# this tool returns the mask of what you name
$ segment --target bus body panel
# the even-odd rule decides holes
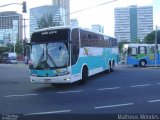
[[[75,78],[77,80],[80,80],[82,76],[81,75],[84,64],[85,65],[88,67],[89,72],[89,76],[96,74],[109,69],[109,65],[108,61],[110,60],[114,61],[113,60],[117,63],[117,51],[116,47],[115,50],[114,50],[110,48],[95,48],[87,47],[85,48],[81,48],[80,51],[79,59],[78,59],[76,64],[72,66],[72,74],[73,76],[77,76],[77,79]],[[87,50],[87,54],[86,52]]]

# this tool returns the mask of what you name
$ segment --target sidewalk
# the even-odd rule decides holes
[[[119,63],[115,66],[118,67],[133,67],[133,65],[128,65],[123,63]]]

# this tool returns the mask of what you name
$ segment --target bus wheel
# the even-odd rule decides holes
[[[109,65],[113,67],[110,67],[110,71],[113,72],[114,70],[115,64],[113,60],[112,65]]]
[[[145,60],[141,60],[139,63],[140,67],[145,67],[146,65],[146,61]]]
[[[138,67],[138,65],[133,65],[134,67]]]
[[[82,73],[82,78],[79,82],[79,84],[85,84],[88,78],[88,71],[87,67],[84,67]]]
[[[109,64],[108,67],[109,65],[108,72],[112,72],[112,70],[113,70],[111,66],[111,62],[109,60]]]

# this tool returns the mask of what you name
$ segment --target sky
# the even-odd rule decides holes
[[[111,1],[114,1],[112,0],[70,0],[70,13],[72,13],[76,11],[90,7],[92,8],[84,11],[73,14],[71,14],[71,18],[77,18],[79,22],[79,26],[83,28],[91,28],[91,25],[94,24],[99,24],[104,26],[104,32],[105,34],[110,36],[114,36],[114,8],[119,7],[126,7],[132,5],[142,6],[151,5],[153,6],[154,28],[155,28],[156,24],[160,30],[160,0],[115,0],[115,2],[114,2],[97,7],[93,7],[92,6]],[[25,0],[27,3],[27,9],[28,9],[27,13],[23,13],[25,19],[29,19],[29,9],[35,7],[45,5],[50,5],[52,4],[52,0]],[[21,13],[22,9],[22,6],[20,5],[13,5],[5,7],[0,7],[0,12],[5,11],[16,11]],[[21,3],[24,1],[22,0],[0,0],[0,6],[5,4],[12,3]],[[29,21],[27,21],[27,39],[29,36]]]

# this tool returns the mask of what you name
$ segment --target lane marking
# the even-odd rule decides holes
[[[132,105],[135,103],[124,103],[126,104],[122,104],[112,105],[104,106],[94,107],[94,109],[101,109],[108,108],[119,107]]]
[[[160,83],[156,83],[159,84],[160,86]]]
[[[139,85],[129,86],[132,87],[141,87],[150,86],[152,84],[142,84],[144,85]]]
[[[119,89],[121,87],[114,87],[110,88],[104,88],[96,89],[101,91],[104,90],[110,90]]]
[[[7,98],[14,97],[18,97],[31,96],[35,96],[39,94],[23,94],[21,95],[10,95],[4,96]]]
[[[158,100],[153,100],[147,101],[150,103],[156,102],[160,102],[160,99],[156,99]]]
[[[32,113],[24,114],[25,116],[36,115],[51,114],[62,113],[71,112],[71,110],[62,110],[60,111],[56,111],[44,112]]]
[[[58,94],[71,93],[75,93],[82,92],[82,90],[78,90],[76,91],[67,91],[61,92],[57,92]]]

